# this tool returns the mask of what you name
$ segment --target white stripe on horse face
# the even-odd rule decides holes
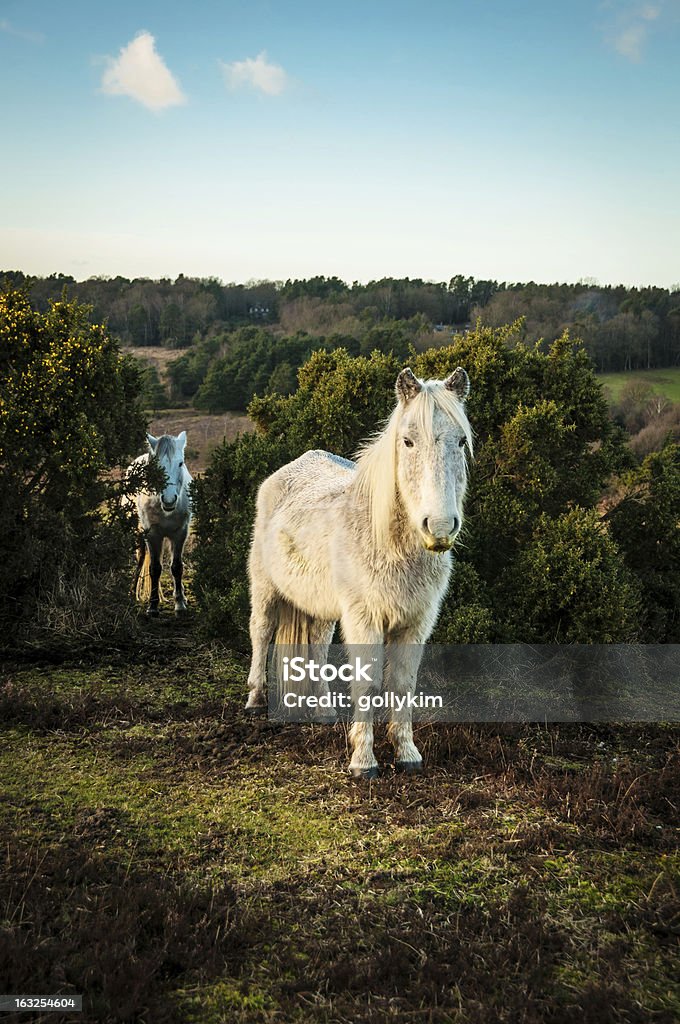
[[[409,403],[404,409],[397,431],[397,478],[399,491],[407,514],[414,528],[420,532],[426,547],[432,550],[445,550],[450,547],[461,526],[463,517],[463,502],[467,481],[467,465],[463,431],[439,408],[434,409],[431,423],[424,422]]]
[[[164,470],[166,478],[166,485],[159,494],[161,505],[164,511],[169,512],[176,508],[185,486],[186,476],[184,469],[184,453],[186,441],[186,434],[184,430],[177,438],[167,435],[157,439],[154,449],[154,456],[160,466]]]

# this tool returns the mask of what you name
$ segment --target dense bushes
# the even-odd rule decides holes
[[[673,448],[644,470],[642,479],[636,478],[621,430],[611,423],[601,389],[582,347],[564,335],[545,352],[520,342],[518,325],[497,330],[479,327],[447,347],[415,355],[412,368],[421,376],[441,378],[459,363],[467,368],[473,385],[468,412],[477,437],[464,534],[456,555],[456,570],[435,638],[452,642],[605,642],[668,639],[677,625],[677,582],[662,572],[649,581],[645,561],[637,556],[641,523],[625,510],[602,517],[598,505],[612,475],[624,473],[625,489],[643,488],[648,503],[660,488],[667,514],[655,522],[647,539],[677,563],[677,521],[673,523],[672,498],[680,484],[680,469]],[[308,448],[323,447],[347,457],[393,407],[393,382],[401,363],[393,354],[357,358],[340,350],[315,353],[300,370],[298,391],[287,397],[272,395],[256,398],[249,409],[261,432],[218,449],[198,492],[198,596],[210,619],[210,628],[225,636],[244,635],[247,622],[246,564],[257,484],[275,468]]]
[[[209,412],[219,412],[229,410],[244,410],[255,394],[267,391],[287,391],[295,383],[281,374],[281,367],[287,364],[289,368],[300,366],[311,353],[315,345],[314,340],[302,332],[290,338],[276,339],[267,331],[253,327],[247,327],[233,333],[224,343],[224,354],[219,354],[208,366],[203,380],[197,390],[194,400],[194,405]]]
[[[353,355],[369,355],[375,351],[394,355],[403,360],[407,359],[412,347],[426,332],[427,326],[419,316],[408,321],[386,320],[377,325],[370,319],[365,322],[356,322],[347,334],[313,335],[302,329],[287,336],[278,336],[260,327],[244,327],[232,332],[201,339],[189,350],[170,363],[169,375],[174,396],[179,399],[192,398],[196,408],[212,413],[234,410],[245,410],[255,395],[274,394],[287,395],[296,389],[296,372],[315,350],[331,351],[342,347]]]
[[[91,589],[91,601],[97,602],[96,583],[104,580],[109,601],[114,588],[110,574],[130,565],[132,532],[121,503],[122,485],[107,472],[140,449],[145,423],[140,401],[144,378],[134,361],[122,355],[104,328],[88,322],[88,310],[74,303],[56,302],[45,315],[33,310],[24,292],[7,291],[0,296],[0,490],[2,494],[2,517],[0,525],[0,586],[4,595],[0,613],[1,628],[14,634],[53,599],[63,605],[69,592],[82,604],[85,584]]]
[[[642,464],[623,476],[617,502],[607,514],[613,537],[624,554],[626,562],[641,585],[643,596],[639,632],[645,642],[680,643],[680,446],[669,441],[661,451],[651,453]]]

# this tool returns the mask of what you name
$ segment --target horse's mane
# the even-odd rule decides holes
[[[160,458],[165,457],[173,458],[176,449],[174,437],[166,434],[161,436],[158,440],[155,450],[155,455]]]
[[[391,536],[397,487],[397,443],[400,423],[404,409],[402,404],[398,403],[381,432],[362,445],[357,454],[358,464],[356,486],[367,504],[374,540],[377,547],[383,549],[391,547]],[[429,380],[423,383],[421,391],[408,403],[415,413],[418,429],[426,436],[432,436],[434,414],[436,409],[441,410],[465,435],[469,452],[472,453],[472,431],[462,403],[441,381]]]

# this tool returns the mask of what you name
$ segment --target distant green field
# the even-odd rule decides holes
[[[599,374],[598,376],[602,383],[610,389],[614,399],[618,398],[625,385],[632,380],[648,384],[674,402],[680,402],[680,367],[646,370]]]

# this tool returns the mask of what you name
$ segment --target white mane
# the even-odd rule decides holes
[[[356,484],[359,493],[366,501],[374,539],[378,548],[393,547],[392,530],[398,486],[397,475],[397,445],[400,423],[406,407],[399,401],[383,430],[363,445],[357,453],[358,466]],[[451,422],[461,429],[466,439],[468,451],[472,457],[472,432],[463,404],[440,380],[428,380],[423,383],[421,391],[408,403],[408,408],[415,414],[417,427],[423,436],[433,440],[433,417],[436,409],[442,410]]]

